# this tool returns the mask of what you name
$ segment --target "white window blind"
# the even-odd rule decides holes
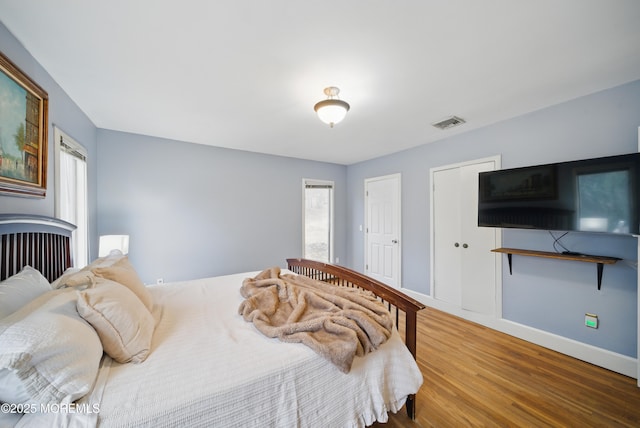
[[[333,249],[333,182],[314,180],[304,180],[304,216],[303,257],[311,259],[330,263],[332,261]]]
[[[83,146],[70,137],[58,128],[54,127],[56,163],[56,217],[74,224],[78,228],[73,232],[72,243],[74,262],[74,266],[82,267],[88,264],[88,218],[87,213],[88,209],[87,196],[87,153]]]

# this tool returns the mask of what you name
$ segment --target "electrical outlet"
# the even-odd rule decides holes
[[[339,257],[336,257],[335,259],[335,263],[338,264],[339,262]]]
[[[597,315],[589,313],[585,313],[585,326],[596,329],[598,328],[598,319]]]
[[[156,284],[164,284],[164,280],[163,278],[159,278],[156,280]]]

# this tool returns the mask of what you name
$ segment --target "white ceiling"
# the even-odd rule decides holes
[[[0,19],[98,127],[237,149],[345,164],[351,164],[434,141],[541,108],[640,78],[640,0],[269,0],[109,0],[0,0]],[[325,86],[339,86],[341,99],[352,104],[345,121],[331,129],[316,118],[312,105],[324,98]],[[466,124],[443,132],[430,124],[454,114],[466,119]]]

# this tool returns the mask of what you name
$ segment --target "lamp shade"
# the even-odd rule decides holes
[[[343,120],[350,108],[348,103],[339,99],[334,98],[339,94],[339,89],[335,87],[325,88],[324,92],[329,98],[315,104],[314,108],[320,120],[332,127]]]
[[[108,255],[115,250],[119,251],[123,254],[128,254],[129,248],[129,235],[101,235],[99,241],[99,257],[103,257]]]
[[[341,122],[345,118],[346,114],[349,109],[349,104],[341,100],[329,99],[317,103],[314,108],[320,120],[332,127],[337,123]]]

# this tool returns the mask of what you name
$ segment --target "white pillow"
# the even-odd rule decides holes
[[[0,370],[6,383],[12,385],[1,400],[9,403],[42,404],[53,402],[59,403],[64,399],[75,401],[88,393],[94,384],[103,352],[100,340],[95,331],[76,311],[76,290],[68,289],[50,291],[39,297],[8,317],[0,321]]]
[[[52,283],[52,288],[56,289],[72,287],[78,289],[82,289],[90,287],[95,277],[91,271],[85,270],[78,270],[78,271],[66,273]]]
[[[64,285],[65,280],[69,278],[71,276],[81,271],[81,269],[79,268],[74,267],[70,267],[65,270],[63,274],[51,283],[51,288],[54,289],[62,288],[66,285]]]
[[[91,269],[111,266],[126,256],[121,251],[117,250],[113,250],[108,256],[97,258],[88,265],[81,269],[75,268],[70,268],[66,270],[62,276],[54,281],[51,286],[54,289],[69,287],[74,287],[77,289],[82,289],[91,286],[95,277]]]
[[[20,403],[28,401],[30,397],[20,379],[16,376],[14,371],[7,368],[0,369],[0,402],[13,403]]]
[[[45,277],[37,270],[29,266],[25,266],[20,272],[8,278],[0,283],[0,319],[4,318],[13,313],[37,297],[51,290],[51,286]]]
[[[116,282],[125,286],[131,290],[140,300],[150,312],[153,310],[153,298],[151,294],[139,277],[132,264],[129,262],[128,257],[125,256],[109,267],[100,267],[92,269],[92,271],[96,276]]]
[[[79,314],[93,326],[101,340],[105,352],[116,361],[122,363],[140,363],[146,359],[150,351],[152,338],[155,326],[154,318],[144,305],[130,289],[123,285],[107,279],[98,278],[95,288],[92,288],[78,292],[77,309]]]

